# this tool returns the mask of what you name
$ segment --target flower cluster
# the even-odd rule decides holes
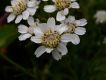
[[[100,23],[105,23],[106,21],[106,11],[104,10],[99,10],[99,12],[98,10],[94,16],[96,18],[96,22],[97,24]]]
[[[20,24],[18,27],[18,31],[21,35],[19,36],[19,40],[22,41],[23,41],[29,38],[31,41],[35,43],[40,45],[41,46],[37,48],[34,54],[37,56],[35,57],[39,57],[44,53],[51,53],[54,59],[57,60],[61,59],[62,57],[68,53],[67,47],[66,47],[69,42],[70,42],[76,45],[80,43],[80,40],[79,35],[84,35],[86,33],[86,29],[82,26],[85,26],[87,24],[87,20],[83,18],[83,19],[76,20],[74,16],[69,16],[70,8],[74,8],[78,9],[79,8],[79,4],[75,1],[77,0],[51,0],[52,2],[53,3],[48,5],[48,4],[44,6],[44,11],[50,14],[50,13],[57,12],[56,15],[56,19],[52,17],[49,17],[47,21],[47,23],[43,23],[38,19],[34,20],[34,17],[32,16],[36,15],[36,11],[38,10],[39,6],[41,3],[42,2],[49,1],[47,0],[41,0],[43,1],[37,0],[12,0],[11,2],[11,6],[7,6],[5,10],[5,11],[10,13],[10,14],[7,19],[7,21],[8,23],[14,20],[15,18],[15,23],[20,23],[22,19],[27,21],[28,25],[29,26],[23,25],[25,24]],[[57,25],[57,20],[60,23],[58,24]]]

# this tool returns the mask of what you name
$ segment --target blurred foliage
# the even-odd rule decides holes
[[[69,53],[65,56],[59,61],[54,61],[51,55],[52,54],[45,54],[39,58],[36,58],[34,54],[33,54],[36,49],[38,46],[29,41],[29,40],[21,42],[18,39],[17,25],[12,23],[10,24],[4,23],[6,24],[0,25],[0,80],[106,80],[106,27],[106,23],[102,24],[97,24],[95,23],[94,14],[95,14],[97,10],[106,10],[106,0],[78,0],[79,3],[81,7],[79,10],[72,10],[72,14],[70,10],[70,15],[74,15],[78,18],[82,18],[84,17],[88,20],[88,24],[86,27],[87,31],[86,35],[82,36],[81,37],[81,42],[80,44],[76,46],[70,43],[67,47],[68,47]],[[42,2],[40,5],[40,9],[39,9],[35,18],[38,17],[42,22],[46,22],[46,18],[51,17],[49,16],[54,16],[54,14],[47,14],[44,12],[42,10],[44,4]],[[1,0],[2,4],[0,6],[0,16],[2,16],[5,12],[4,13],[5,6],[9,5],[11,1],[7,0]]]
[[[16,25],[11,25],[7,24],[7,25],[0,26],[3,28],[0,28],[0,47],[6,47],[11,43],[15,40],[14,39],[18,38],[17,37],[17,32],[18,34],[17,29],[15,26]]]

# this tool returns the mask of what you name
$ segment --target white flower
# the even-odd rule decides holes
[[[5,11],[10,13],[10,14],[7,19],[7,21],[8,23],[12,21],[16,18],[15,23],[19,23],[22,19],[25,20],[26,20],[30,17],[28,16],[33,16],[35,13],[38,7],[39,1],[35,0],[11,0],[11,6],[7,6],[5,10]]]
[[[41,0],[44,1],[49,1],[47,0]]]
[[[67,32],[72,34],[70,34],[71,42],[76,45],[80,43],[80,39],[78,35],[84,35],[86,33],[86,29],[80,26],[85,26],[87,24],[87,20],[85,19],[75,20],[75,17],[73,16],[69,16],[68,18],[63,21],[62,22],[63,27],[65,25],[66,27],[66,24],[68,29]]]
[[[106,11],[104,10],[99,10],[101,11],[97,11],[97,12],[94,16],[96,19],[96,23],[102,23],[106,22]]]
[[[68,50],[67,52],[66,44],[68,41],[69,43],[71,39],[70,38],[68,34],[62,34],[67,31],[67,27],[66,26],[56,25],[55,24],[55,19],[53,18],[49,18],[46,25],[46,23],[43,23],[38,26],[40,27],[38,27],[34,30],[35,36],[31,38],[31,42],[32,40],[33,42],[41,44],[41,45],[35,52],[36,57],[40,57],[43,53],[47,52],[48,53],[52,53],[52,54],[54,58],[54,59],[58,60],[61,59],[62,56],[67,54]]]
[[[54,5],[48,5],[44,6],[44,11],[50,13],[55,12],[53,11],[59,10],[57,14],[56,19],[57,21],[61,21],[65,19],[67,17],[65,17],[69,12],[69,8],[79,8],[79,4],[75,1],[77,0],[52,0],[54,3]]]
[[[35,30],[38,25],[38,22],[34,22],[34,19],[31,17],[29,17],[28,20],[29,27],[28,27],[24,25],[19,25],[18,28],[18,32],[22,34],[19,36],[19,40],[22,41],[23,41],[31,37],[32,37],[32,36],[34,33],[34,28]]]

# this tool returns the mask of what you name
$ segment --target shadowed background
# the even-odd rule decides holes
[[[17,27],[18,25],[13,22],[8,24],[6,23],[6,19],[8,15],[9,14],[4,12],[6,6],[11,4],[9,0],[1,0],[0,7],[0,80],[106,80],[106,23],[100,24],[96,24],[95,21],[96,21],[94,17],[95,13],[99,10],[106,10],[106,0],[78,0],[79,3],[81,7],[79,8],[81,9],[75,10],[71,9],[70,11],[70,15],[75,15],[77,19],[84,18],[88,19],[88,23],[86,27],[87,31],[87,32],[84,36],[80,36],[81,41],[79,45],[76,45],[76,46],[70,43],[67,46],[69,51],[67,55],[63,57],[60,61],[56,61],[52,58],[51,54],[45,54],[38,58],[35,57],[34,53],[36,49],[39,45],[37,45],[33,43],[28,40],[22,42],[18,40],[19,32],[18,34]],[[46,22],[49,15],[49,17],[55,16],[55,14],[48,14],[42,11],[44,10],[42,9],[44,5],[45,4],[41,3],[36,15],[34,16],[36,20],[36,16],[37,17],[43,22]],[[24,20],[22,23],[26,23]]]

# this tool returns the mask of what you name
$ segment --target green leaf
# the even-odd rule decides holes
[[[16,26],[11,24],[8,24],[1,26],[0,31],[0,47],[6,47],[10,44],[16,39],[18,35]]]

